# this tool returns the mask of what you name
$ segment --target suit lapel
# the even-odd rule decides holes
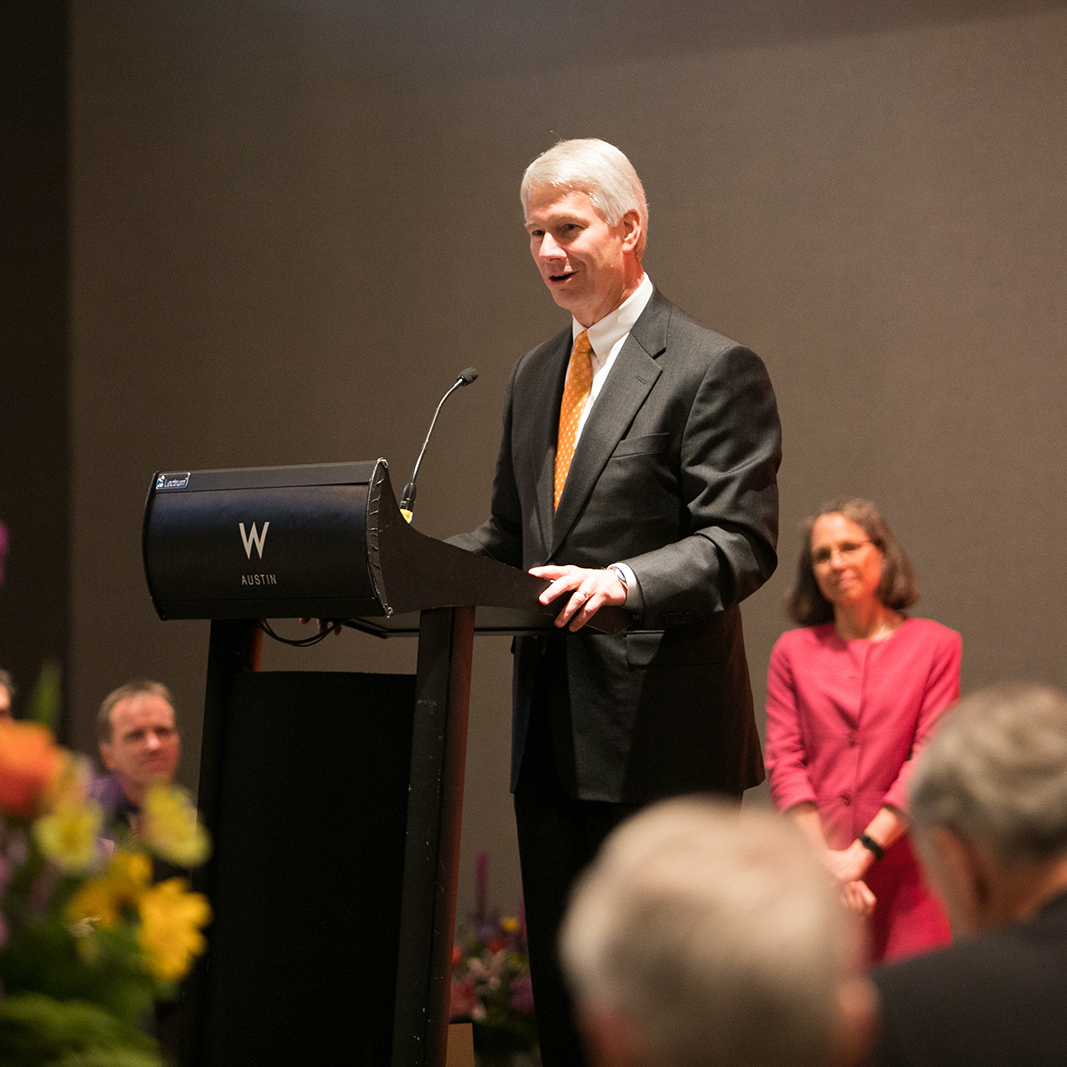
[[[656,291],[624,343],[583,428],[568,475],[567,481],[552,526],[550,558],[554,554],[575,523],[605,466],[661,372],[657,359],[665,349],[671,305]],[[552,515],[552,496],[550,483],[547,508]],[[554,442],[558,414],[553,427],[552,459],[554,464]]]

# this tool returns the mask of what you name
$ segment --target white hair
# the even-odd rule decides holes
[[[561,140],[535,159],[526,169],[520,188],[520,199],[525,213],[532,189],[538,186],[548,186],[564,191],[576,190],[586,193],[595,208],[609,225],[617,225],[628,211],[636,210],[642,223],[640,242],[636,251],[639,259],[643,253],[647,236],[648,210],[644,189],[635,169],[626,156],[615,146],[596,138]]]
[[[853,929],[825,870],[792,824],[766,809],[743,810],[707,799],[668,800],[643,811],[617,830],[577,886],[563,928],[561,946],[564,967],[580,1004],[609,1010],[628,1022],[648,1062],[683,1067],[779,1067],[828,1063],[838,1032],[840,989],[853,964]]]
[[[1067,854],[1067,696],[1054,689],[1033,684],[1011,683],[985,689],[965,697],[949,712],[920,757],[910,785],[909,813],[920,835],[940,826],[987,847],[1005,863],[1035,863]]]

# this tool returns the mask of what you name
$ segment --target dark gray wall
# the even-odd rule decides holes
[[[17,688],[15,714],[24,715],[43,664],[65,665],[69,641],[70,449],[68,418],[67,16],[65,0],[10,0],[0,7],[0,520],[7,528],[11,544],[0,594],[0,666],[13,674]]]
[[[134,673],[156,674],[176,687],[195,750],[208,624],[157,622],[140,573],[139,522],[152,471],[386,457],[403,484],[438,397],[463,366],[477,365],[481,380],[449,401],[421,473],[416,525],[437,536],[474,526],[486,513],[507,373],[519,354],[565,323],[529,263],[516,194],[524,164],[559,137],[601,135],[624,148],[645,180],[652,208],[647,270],[666,293],[701,319],[753,346],[766,360],[778,391],[784,427],[782,570],[745,608],[749,653],[758,699],[805,513],[842,491],[878,500],[913,557],[926,593],[918,611],[963,631],[966,687],[1013,676],[1065,684],[1062,556],[1066,315],[1064,205],[1067,200],[1067,3],[1015,0],[858,3],[854,0],[570,3],[563,0],[343,3],[338,0],[73,0],[73,380],[73,685],[83,744],[92,707],[112,685]],[[473,852],[491,849],[495,899],[510,907],[518,896],[507,785],[508,642],[483,640],[476,651],[461,898],[467,899]],[[413,650],[346,636],[302,655],[269,648],[267,665],[344,666],[403,664]]]

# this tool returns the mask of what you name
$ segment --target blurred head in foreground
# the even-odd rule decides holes
[[[1032,916],[1043,904],[1067,888],[1067,695],[1046,686],[1013,683],[991,687],[965,697],[948,715],[920,757],[910,785],[910,814],[927,873],[945,900],[955,934],[975,934]]]
[[[745,809],[696,798],[667,801],[644,810],[615,831],[576,888],[562,933],[561,949],[566,972],[575,992],[581,1028],[596,1067],[822,1067],[858,1063],[867,1048],[874,999],[866,980],[857,975],[857,934],[824,869],[792,825],[765,810]]]

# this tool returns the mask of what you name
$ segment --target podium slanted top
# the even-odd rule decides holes
[[[371,632],[417,630],[418,613],[431,608],[478,606],[479,629],[512,632],[550,628],[559,605],[541,606],[536,598],[549,583],[517,568],[468,552],[419,532],[400,515],[385,459],[363,462],[190,471],[160,471],[154,476],[146,501],[142,533],[143,564],[153,603],[161,619],[317,618],[338,620],[365,619]],[[594,618],[595,629],[616,633],[631,621],[625,610],[608,608]]]

